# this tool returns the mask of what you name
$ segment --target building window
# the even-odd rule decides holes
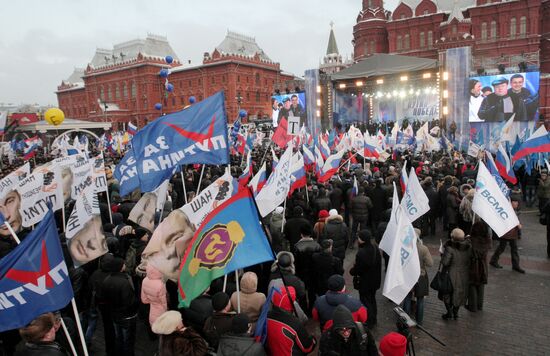
[[[250,102],[250,92],[247,92],[246,95],[246,101],[249,102]]]
[[[185,97],[183,96],[181,96],[180,101],[181,105],[185,105]]]
[[[425,46],[425,34],[424,32],[420,32],[419,39],[419,43],[421,48],[424,48]]]
[[[408,34],[406,34],[404,38],[404,49],[407,50],[410,48],[410,35]]]
[[[143,99],[143,109],[146,110],[148,109],[148,103],[147,99]]]
[[[115,84],[115,97],[118,101],[120,98],[120,93],[118,84]]]
[[[370,53],[373,54],[375,53],[375,41],[373,40],[371,41],[370,42]]]
[[[132,82],[131,87],[131,94],[132,98],[135,98],[136,96],[136,86],[135,82]]]
[[[104,89],[102,85],[99,89],[99,97],[101,101],[104,101]]]
[[[215,79],[214,75],[211,79],[211,83],[214,84],[215,84]]]
[[[128,94],[126,82],[123,82],[122,86],[123,98],[126,99],[128,98]]]
[[[481,39],[483,40],[487,40],[487,23],[485,22],[483,22],[481,26]]]
[[[424,10],[423,15],[428,15],[429,13],[429,11],[428,10]]]
[[[260,92],[258,91],[256,91],[256,102],[259,103],[261,99],[260,96]]]
[[[405,19],[405,14],[401,14],[400,19]]]
[[[521,36],[525,36],[526,34],[526,17],[524,16],[523,15],[520,19],[520,34]]]
[[[397,36],[397,40],[396,47],[397,51],[401,51],[402,49],[402,36],[400,35]]]
[[[368,7],[371,8],[373,7],[373,0],[368,0]]]
[[[515,38],[516,36],[516,18],[512,18],[510,21],[510,36],[511,38]]]
[[[452,27],[452,35],[456,36],[457,32],[457,26],[455,23]]]
[[[238,75],[237,78],[237,82],[241,83],[240,82],[240,75]]]
[[[491,21],[491,39],[496,39],[497,33],[497,25],[495,20]]]
[[[107,97],[108,101],[112,101],[112,92],[110,84],[107,88]]]
[[[255,78],[255,83],[258,87],[260,84],[260,77],[259,73],[256,73]]]
[[[433,33],[432,31],[428,31],[427,42],[428,47],[430,47],[431,48],[433,44]]]

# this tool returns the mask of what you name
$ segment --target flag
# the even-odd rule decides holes
[[[236,138],[235,146],[234,147],[238,154],[239,153],[240,155],[244,155],[246,147],[246,139],[245,135],[241,134],[242,133],[237,133]]]
[[[354,180],[351,193],[351,196],[354,197],[358,195],[358,186],[356,177],[354,175]]]
[[[272,170],[274,170],[279,162],[279,159],[276,154],[272,147],[271,149],[272,159],[272,167],[271,165]]]
[[[37,147],[36,143],[25,147],[24,152],[24,160],[29,160],[35,156],[35,151]]]
[[[257,195],[261,190],[265,184],[267,180],[266,175],[266,163],[264,162],[261,167],[256,174],[251,180],[249,184],[249,185],[253,190],[254,194]]]
[[[406,165],[407,161],[404,161],[404,164],[401,171],[400,178],[400,184],[402,193],[404,194],[406,190],[408,182],[407,171],[407,169]]]
[[[291,186],[288,194],[291,195],[295,190],[306,186],[306,176],[304,166],[304,162],[303,157],[298,151],[294,156],[292,161],[291,172]]]
[[[291,178],[290,175],[291,169],[292,145],[290,145],[281,157],[275,169],[273,169],[266,184],[256,197],[256,201],[259,210],[262,217],[264,217],[272,211],[284,201],[287,196],[290,189]]]
[[[136,189],[134,177],[137,177],[138,187],[144,192],[149,192],[155,189],[172,174],[174,167],[178,167],[184,164],[201,164],[220,165],[229,163],[229,149],[227,135],[227,118],[225,112],[224,97],[223,90],[182,111],[162,116],[151,122],[139,131],[132,139],[132,147],[125,156],[131,155],[132,159],[124,160],[118,164],[115,173],[120,185],[120,195],[124,196]],[[132,184],[126,183],[132,180]]]
[[[247,185],[249,180],[253,173],[252,169],[252,155],[250,151],[247,156],[247,161],[246,166],[240,177],[238,179],[240,187],[241,186],[245,186]]]
[[[287,119],[283,117],[280,121],[272,137],[272,141],[278,146],[282,149],[286,147],[287,143],[293,138],[292,135],[288,135],[287,131],[288,129],[288,124]]]
[[[514,120],[515,114],[513,114],[508,121],[504,124],[502,128],[500,137],[500,141],[505,141],[512,142],[514,141],[517,134],[516,131],[514,124]]]
[[[514,155],[512,159],[515,162],[524,157],[533,153],[544,152],[550,152],[550,137],[544,125],[542,125],[519,147],[518,151]]]
[[[320,176],[322,168],[324,165],[324,160],[322,156],[322,154],[318,146],[315,146],[314,150],[315,160],[315,174],[318,178]]]
[[[130,122],[129,121],[127,128],[127,133],[130,135],[135,136],[137,132],[137,126]]]
[[[52,212],[48,212],[44,218],[14,250],[0,260],[0,331],[16,329],[27,325],[38,316],[44,313],[62,309],[73,299],[73,292],[66,265],[64,261],[58,233]]]
[[[256,324],[254,335],[256,342],[261,342],[259,343],[265,344],[266,339],[267,335],[267,317],[268,313],[271,308],[272,300],[274,293],[280,293],[280,290],[274,286],[270,288],[266,301],[262,306],[261,311]]]
[[[230,273],[236,270],[275,259],[267,237],[259,222],[260,218],[250,189],[244,189],[211,212],[195,233],[185,253],[180,266],[180,274],[178,283],[179,307],[189,307],[191,301],[201,294],[205,289],[209,287],[212,280]]]
[[[305,145],[303,145],[303,152],[304,164],[307,166],[311,165],[315,163],[315,157],[312,151]]]
[[[412,169],[409,176],[406,186],[406,189],[403,194],[403,198],[401,202],[401,207],[405,215],[410,221],[412,223],[430,210],[429,204],[429,200],[424,191],[419,181],[414,169]]]
[[[485,152],[487,168],[490,173],[494,178],[503,194],[508,197],[510,194],[510,190],[506,184],[506,183],[502,178],[493,159],[492,154],[487,150],[485,150]]]
[[[0,135],[4,135],[5,131],[6,124],[7,120],[7,111],[0,111]]]
[[[513,184],[517,184],[517,179],[514,172],[513,167],[510,161],[510,158],[501,144],[499,144],[498,149],[496,155],[496,159],[495,163],[499,173],[505,179]]]
[[[319,139],[319,148],[321,153],[324,160],[327,160],[330,155],[331,150],[325,140],[321,137]]]
[[[399,206],[399,200],[395,183],[393,183],[393,192],[392,207],[391,211],[390,220],[385,230],[379,246],[382,250],[388,254],[390,254],[392,250],[394,241],[396,237],[397,232],[396,228],[397,224],[397,209]]]
[[[418,252],[416,245],[417,243],[417,237],[411,222],[406,216],[401,206],[397,210],[397,224],[395,240],[391,249],[383,290],[383,295],[397,304],[401,303],[417,282],[420,275],[420,264]]]
[[[472,141],[469,141],[469,145],[467,154],[472,157],[477,158],[481,149],[481,147]]]
[[[334,174],[338,172],[339,165],[342,157],[345,151],[341,150],[334,154],[329,156],[325,162],[322,168],[318,178],[318,182],[321,183],[327,182]]]
[[[518,225],[519,221],[513,208],[510,201],[502,192],[493,177],[484,164],[480,161],[476,180],[475,193],[472,205],[472,210],[484,220],[495,232],[500,237]]]
[[[365,135],[363,151],[363,156],[366,157],[372,157],[376,159],[378,159],[380,156],[376,148],[376,146],[372,139],[369,136],[367,139],[367,135]]]

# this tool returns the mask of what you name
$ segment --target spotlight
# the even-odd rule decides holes
[[[408,80],[408,76],[401,76],[400,79],[400,81],[407,81]]]
[[[397,96],[398,94],[399,93],[395,90],[393,90],[392,93],[393,96]]]
[[[344,83],[340,83],[339,86],[340,89],[345,89],[346,88],[346,84]]]
[[[447,72],[443,72],[443,80],[446,81],[449,79],[449,73]]]
[[[356,83],[355,83],[357,87],[359,87],[363,85],[363,82],[361,81],[356,81]]]
[[[317,93],[321,93],[321,86],[318,85],[316,88]]]
[[[378,91],[376,95],[378,98],[382,97],[383,95],[383,93],[379,91]]]
[[[376,84],[383,84],[384,82],[384,80],[382,79],[377,79],[376,82]]]
[[[425,94],[429,94],[430,92],[430,88],[425,88],[424,90]]]
[[[447,106],[443,106],[443,115],[448,115],[448,108]]]
[[[411,88],[409,91],[409,94],[413,94],[414,92],[415,91]]]
[[[498,68],[500,74],[505,74],[505,72],[506,68],[504,64],[499,64],[497,68]]]
[[[387,93],[386,97],[389,99],[393,96],[392,95],[391,93]]]
[[[427,79],[431,78],[431,73],[427,72],[429,73],[424,73],[423,76],[424,79]]]
[[[448,90],[444,90],[443,93],[443,98],[448,98]]]
[[[321,99],[317,99],[316,104],[318,105],[316,106],[321,106]]]
[[[401,90],[399,93],[399,97],[402,98],[404,98],[406,95],[405,91]]]

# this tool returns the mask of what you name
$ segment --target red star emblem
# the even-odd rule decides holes
[[[40,270],[36,271],[27,271],[23,270],[11,269],[6,273],[5,277],[24,284],[28,283],[37,284],[37,280],[42,276],[46,276],[46,287],[50,288],[54,287],[52,279],[48,273],[50,271],[50,267],[45,241],[42,241]]]
[[[172,128],[179,134],[182,136],[192,140],[198,143],[201,143],[208,139],[212,138],[214,130],[215,116],[214,114],[210,123],[208,130],[206,134],[199,132],[189,131],[170,123],[164,123],[168,126]],[[208,144],[210,149],[212,146],[211,140]]]

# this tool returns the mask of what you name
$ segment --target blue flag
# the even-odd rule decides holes
[[[73,299],[73,292],[66,265],[63,256],[53,213],[49,211],[37,227],[12,251],[6,256],[0,260],[0,332],[26,326],[39,315],[64,308]]]
[[[181,111],[160,117],[147,125],[132,138],[132,147],[127,154],[133,155],[134,159],[123,160],[126,164],[117,168],[117,179],[119,180],[121,196],[129,194],[135,184],[129,184],[137,175],[141,192],[149,192],[155,190],[164,180],[168,179],[176,167],[185,164],[201,164],[220,165],[229,163],[229,151],[227,135],[227,118],[224,103],[224,95],[222,90],[201,102]]]

